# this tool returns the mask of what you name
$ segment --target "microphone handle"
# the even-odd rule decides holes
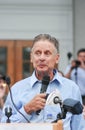
[[[40,93],[45,93],[47,89],[48,85],[44,84],[42,84],[41,88]]]
[[[47,75],[43,77],[42,82],[42,87],[41,85],[40,93],[42,93],[46,92],[50,79],[50,76]],[[36,111],[36,113],[38,116],[41,110],[37,110],[39,111]]]

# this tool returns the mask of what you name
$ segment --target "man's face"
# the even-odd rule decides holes
[[[33,47],[31,55],[31,60],[36,71],[39,72],[49,72],[53,70],[56,63],[58,63],[59,57],[59,53],[58,55],[56,49],[53,44],[46,40],[45,41],[41,40],[37,42],[36,42]]]
[[[80,52],[78,56],[78,60],[81,62],[84,62],[85,64],[85,52]]]

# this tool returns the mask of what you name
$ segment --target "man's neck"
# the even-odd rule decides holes
[[[53,71],[49,72],[51,73],[47,72],[36,72],[35,70],[36,77],[40,80],[42,80],[45,75],[46,75],[50,76],[50,80],[52,80],[54,76]]]

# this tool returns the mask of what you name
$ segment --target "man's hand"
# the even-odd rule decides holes
[[[85,69],[85,64],[82,60],[81,63],[81,68]]]
[[[33,112],[35,112],[39,110],[44,108],[46,101],[45,96],[46,98],[46,93],[43,93],[36,95],[31,101],[24,106],[24,108],[26,112],[26,113],[31,114]]]

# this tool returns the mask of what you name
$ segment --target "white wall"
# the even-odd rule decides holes
[[[73,0],[74,10],[74,53],[76,56],[76,52],[81,48],[85,48],[85,0]]]
[[[71,51],[72,53],[73,49],[73,21],[72,16],[73,12],[72,7],[72,0],[31,0],[0,0],[0,39],[25,39],[23,40],[32,39],[38,34],[43,33],[48,33],[54,36],[59,39],[60,43],[60,51],[61,57],[59,66],[62,71],[64,70],[68,62],[67,56],[67,52]]]

